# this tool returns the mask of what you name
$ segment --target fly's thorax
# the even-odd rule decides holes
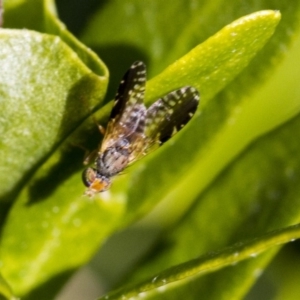
[[[129,150],[129,143],[127,139],[124,138],[117,141],[113,146],[109,147],[99,154],[98,158],[96,160],[96,166],[98,173],[104,176],[110,177],[117,174],[123,170],[127,166],[129,162],[130,151]]]

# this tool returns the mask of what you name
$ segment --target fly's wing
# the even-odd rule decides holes
[[[114,105],[101,147],[101,151],[103,151],[114,144],[119,139],[131,136],[131,143],[135,143],[134,138],[138,139],[140,135],[144,133],[145,120],[146,114],[146,108],[143,103],[145,90],[146,78],[146,68],[143,62],[138,61],[133,64],[124,76],[120,84],[115,98]]]
[[[193,87],[187,86],[174,91],[159,99],[148,108],[146,117],[145,134],[152,142],[151,147],[156,143],[161,144],[165,142],[173,135],[180,130],[183,126],[189,122],[198,107],[200,97],[198,91]],[[149,144],[149,149],[151,148]]]

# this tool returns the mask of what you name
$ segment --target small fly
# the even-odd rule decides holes
[[[130,68],[124,76],[119,86],[115,99],[114,104],[101,146],[98,151],[94,166],[84,170],[83,175],[83,181],[87,188],[85,194],[91,197],[97,193],[105,191],[111,186],[111,178],[125,169],[128,165],[142,157],[157,146],[161,145],[182,128],[191,119],[197,108],[199,103],[199,93],[194,87],[186,86],[173,91],[156,101],[147,109],[144,103],[144,99],[146,80],[146,67],[143,62],[137,61]]]

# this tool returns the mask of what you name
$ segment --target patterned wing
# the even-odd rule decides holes
[[[138,133],[144,132],[146,112],[146,108],[143,103],[145,90],[146,78],[146,68],[143,62],[137,61],[129,69],[124,76],[119,86],[115,99],[114,106],[111,113],[110,118],[103,141],[101,148],[101,150],[104,150],[112,145],[121,137],[126,137],[135,132]]]
[[[181,129],[191,119],[197,108],[199,103],[199,93],[194,87],[188,86],[174,91],[161,98],[151,105],[147,111],[146,119],[145,132],[146,136],[151,139],[154,143],[157,141],[161,143],[165,142],[173,135]]]

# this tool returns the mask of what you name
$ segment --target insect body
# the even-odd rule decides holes
[[[197,108],[199,101],[199,95],[197,90],[190,86],[183,87],[170,93],[159,99],[147,109],[143,103],[144,99],[146,80],[146,68],[143,62],[137,62],[134,63],[124,76],[119,87],[104,138],[93,167],[87,168],[83,173],[83,182],[88,187],[85,194],[92,197],[95,193],[106,191],[110,186],[111,182],[111,177],[119,173],[130,164],[143,156],[156,146],[164,143],[174,134],[182,128],[192,117]]]

